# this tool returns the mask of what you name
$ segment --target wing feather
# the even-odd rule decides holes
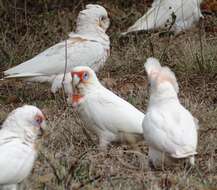
[[[198,21],[200,19],[198,18],[202,16],[199,6],[198,6],[201,2],[201,0],[178,0],[174,1],[170,0],[155,0],[152,5],[152,6],[144,16],[143,16],[135,22],[135,24],[128,29],[127,33],[129,32],[141,30],[146,30],[157,29],[161,27],[170,26],[170,25],[174,20],[174,27],[176,31],[180,31],[180,30],[189,28],[192,25],[194,21]],[[172,16],[174,15],[175,17]]]
[[[122,132],[139,134],[143,134],[142,127],[142,121],[144,117],[144,114],[126,101],[116,95],[110,91],[105,88],[104,89],[99,91],[91,96],[88,97],[88,101],[90,112],[92,112],[92,119],[96,122],[94,123],[98,123],[102,124],[98,127],[101,127],[114,133]]]
[[[173,157],[178,158],[186,157],[187,156],[196,154],[197,136],[197,127],[191,114],[180,104],[176,103],[166,104],[162,107],[158,106],[157,108],[150,109],[147,113],[145,118],[143,124],[144,135],[149,141],[156,149],[161,150],[168,153]]]
[[[4,172],[0,172],[0,184],[14,184],[18,183],[24,179],[29,173],[32,168],[32,164],[33,164],[35,158],[35,154],[32,148],[28,148],[28,147],[23,145],[19,139],[14,134],[2,129],[0,135],[0,153],[1,151],[0,158],[0,165],[1,171],[5,171]]]
[[[47,49],[41,53],[37,55],[31,59],[19,65],[9,69],[3,73],[9,78],[18,77],[25,77],[51,75],[60,74],[64,73],[65,67],[65,40]],[[80,65],[92,66],[98,62],[102,57],[104,50],[103,46],[99,43],[95,41],[85,40],[78,40],[76,37],[76,42],[69,38],[67,41],[67,59],[68,63],[66,71],[69,72],[71,71],[73,67]]]

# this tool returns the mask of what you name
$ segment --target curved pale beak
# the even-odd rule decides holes
[[[74,74],[72,78],[72,82],[74,87],[78,85],[80,82],[80,77],[76,74]]]
[[[45,132],[46,124],[46,123],[47,122],[43,121],[39,128],[39,137],[43,136]]]

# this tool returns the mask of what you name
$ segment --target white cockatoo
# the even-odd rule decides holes
[[[142,122],[144,117],[144,114],[129,103],[116,95],[112,92],[101,85],[94,71],[90,68],[86,66],[80,66],[74,68],[71,73],[72,75],[72,81],[74,92],[72,99],[73,104],[77,109],[80,116],[85,123],[87,128],[98,136],[99,140],[99,144],[102,149],[105,149],[109,143],[114,141],[121,142],[126,141],[124,142],[133,143],[143,138]]]
[[[122,34],[126,34],[130,32],[144,30],[152,30],[162,28],[168,28],[172,27],[171,29],[177,33],[183,30],[190,28],[193,24],[197,22],[202,15],[200,8],[200,4],[203,0],[154,0],[153,4],[152,2],[152,6],[148,11],[148,12],[136,21],[135,24],[128,28],[127,32],[126,32]]]
[[[23,106],[18,108],[11,112],[1,127],[0,132],[0,170],[1,168],[0,177],[0,189],[6,190],[7,189],[13,190],[17,189],[17,184],[23,181],[30,173],[37,155],[37,147],[36,141],[38,137],[42,134],[43,129],[45,126],[45,118],[43,114],[37,107],[28,105]]]
[[[174,73],[167,67],[162,67],[157,59],[153,58],[149,58],[145,64],[145,70],[146,70],[151,87],[150,94],[150,98],[146,114],[143,121],[143,127],[144,137],[149,146],[149,160],[155,168],[172,163],[172,160],[177,161],[184,158],[189,158],[191,166],[194,165],[194,155],[198,153],[196,152],[197,144],[197,132],[198,124],[192,115],[188,110],[183,107],[179,101],[177,94],[179,89]]]
[[[109,55],[110,49],[110,41],[108,35],[105,33],[108,28],[110,23],[107,12],[102,6],[95,4],[88,4],[84,10],[80,11],[77,20],[76,28],[75,32],[70,33],[68,39],[57,44],[49,48],[37,55],[31,59],[17,66],[11,68],[5,71],[5,79],[16,78],[20,78],[25,79],[29,81],[44,82],[48,82],[52,83],[52,92],[56,92],[63,84],[65,91],[70,97],[72,93],[71,84],[71,75],[69,72],[76,66],[89,66],[96,71],[102,66],[103,66],[106,60]],[[66,60],[65,49],[67,46],[67,66],[65,66]],[[63,82],[63,77],[65,79]]]

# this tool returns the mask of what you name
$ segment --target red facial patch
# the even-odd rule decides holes
[[[75,91],[74,91],[72,96],[71,98],[73,107],[77,107],[77,106],[80,102],[81,100],[84,96],[80,94],[79,90],[76,88],[75,87]],[[80,81],[80,82],[84,83],[87,82],[86,77],[88,80],[88,73],[85,71],[81,71],[77,72],[71,72],[71,75],[73,79],[75,76],[79,77]]]
[[[74,105],[75,102],[75,104],[79,103],[79,102],[83,97],[83,96],[78,94],[74,94],[72,97],[72,101]]]
[[[82,82],[84,71],[79,71],[81,72],[71,72],[71,76],[74,77],[76,74],[80,79]]]
[[[88,81],[89,77],[89,73],[85,71],[81,71],[79,72],[72,72],[71,74],[72,78],[76,75],[79,77],[80,81],[80,82],[85,83]]]
[[[35,116],[35,121],[40,125],[45,119],[44,115],[38,114]]]

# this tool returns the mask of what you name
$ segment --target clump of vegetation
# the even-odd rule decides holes
[[[134,148],[127,145],[112,145],[107,153],[98,150],[95,136],[87,131],[88,137],[83,129],[83,125],[76,113],[65,101],[63,91],[53,97],[46,84],[29,84],[18,81],[0,81],[0,121],[4,120],[7,114],[16,107],[25,103],[36,105],[44,111],[48,118],[48,125],[47,134],[44,138],[39,157],[32,174],[25,183],[26,189],[32,189],[36,190],[43,189],[133,189],[192,189],[203,190],[217,187],[217,162],[217,142],[216,138],[217,132],[217,94],[217,30],[217,18],[215,14],[208,15],[195,27],[179,35],[162,35],[162,31],[150,32],[142,32],[129,35],[121,38],[120,34],[146,11],[149,4],[144,4],[144,0],[134,1],[130,0],[110,1],[103,0],[95,1],[85,0],[81,1],[57,0],[24,1],[0,0],[0,72],[32,57],[48,47],[66,38],[68,33],[73,30],[78,12],[88,3],[98,3],[107,8],[111,18],[111,27],[108,32],[111,37],[111,54],[104,68],[100,71],[99,76],[106,86],[145,112],[148,100],[147,81],[143,67],[144,62],[149,56],[154,56],[160,59],[162,64],[170,66],[177,75],[180,88],[180,100],[200,121],[198,155],[196,159],[197,168],[190,170],[183,167],[179,167],[162,171],[151,171],[147,166],[147,147],[145,142],[138,143]]]

